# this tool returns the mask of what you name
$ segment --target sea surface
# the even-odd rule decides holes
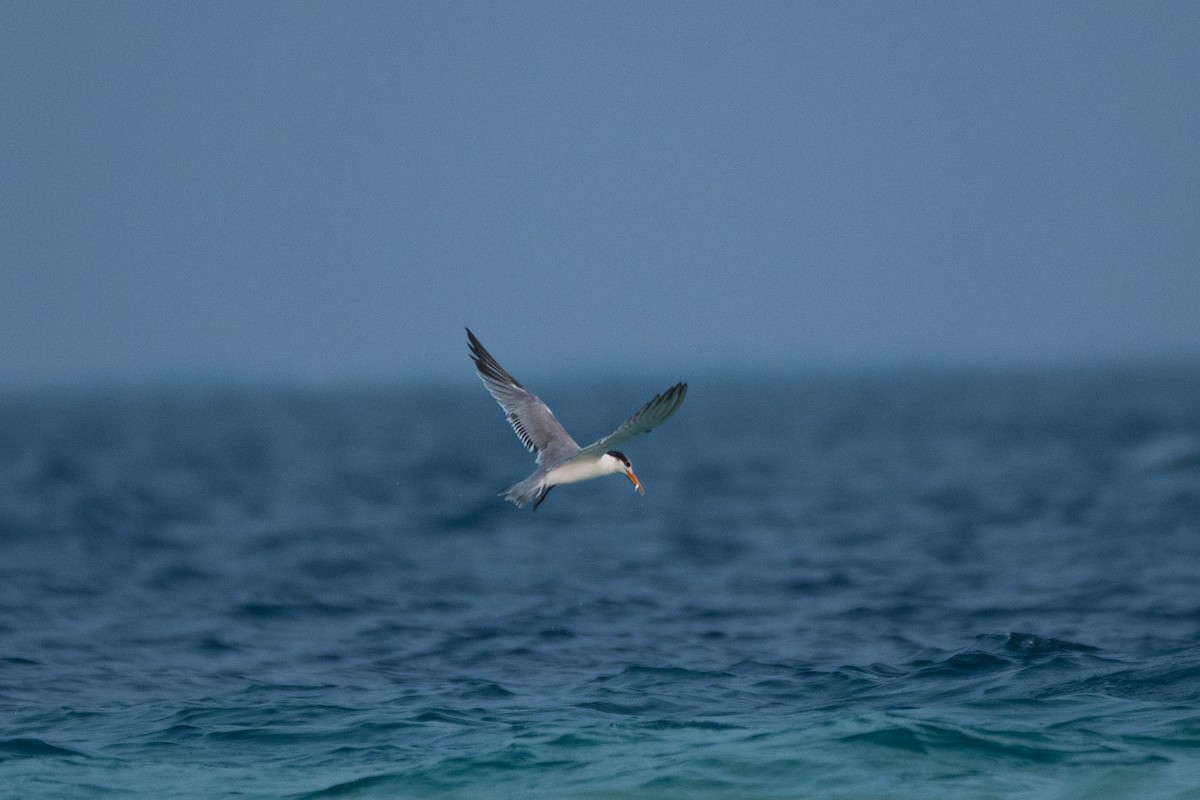
[[[330,390],[258,386],[10,394],[0,399],[0,798],[1200,798],[1200,367],[806,375],[733,379],[672,374],[656,381],[543,382],[537,389],[581,442],[605,433],[678,377],[692,386],[680,413],[651,434],[623,447],[647,488],[640,498],[620,475],[555,490],[538,511],[519,510],[494,496],[533,464],[481,385]]]

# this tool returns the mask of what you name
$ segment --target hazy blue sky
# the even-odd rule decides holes
[[[763,367],[988,360],[1010,363],[1200,355],[1200,3],[517,3],[5,2],[0,6],[0,385],[227,376],[388,380],[471,374],[461,326],[469,324],[518,376],[573,366],[670,371],[744,361]]]

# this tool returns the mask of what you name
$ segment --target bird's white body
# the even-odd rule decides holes
[[[571,460],[548,471],[544,477],[544,483],[549,486],[563,484],[573,483],[613,474],[625,474],[627,465],[606,452],[597,459],[585,459]]]

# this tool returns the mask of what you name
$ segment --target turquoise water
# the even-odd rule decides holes
[[[0,401],[0,797],[25,798],[962,798],[1200,798],[1200,369],[836,376],[725,383],[691,375],[688,402],[664,427],[624,448],[648,491],[641,499],[618,477],[557,489],[535,514],[505,504],[493,495],[533,466],[483,387],[326,392],[262,388],[11,397]],[[538,387],[578,439],[599,437],[661,386],[582,384]]]

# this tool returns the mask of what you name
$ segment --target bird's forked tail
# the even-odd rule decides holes
[[[544,482],[544,476],[535,474],[509,487],[499,494],[519,507],[523,507],[532,502],[535,511],[552,488],[553,484],[547,486]]]

